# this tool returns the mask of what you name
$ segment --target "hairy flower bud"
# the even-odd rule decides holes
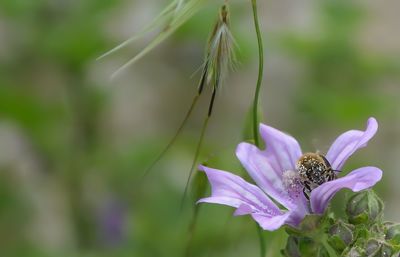
[[[386,226],[385,231],[385,239],[391,243],[395,245],[400,245],[400,224],[398,223],[386,223],[385,226]]]
[[[351,248],[348,252],[343,255],[343,257],[361,257],[365,256],[364,250],[361,248],[357,246],[355,246]]]
[[[392,252],[393,252],[390,246],[387,245],[383,242],[379,241],[375,239],[371,239],[367,242],[365,250],[368,257],[375,257],[388,256],[392,256]]]
[[[354,238],[354,226],[350,224],[348,224],[340,220],[339,220],[329,228],[329,233],[330,237],[328,240],[329,244],[336,250],[340,252],[342,252],[349,244],[353,242]]]
[[[323,244],[312,238],[305,236],[299,236],[301,237],[293,236],[289,236],[289,237],[287,241],[286,248],[281,251],[282,255],[289,257],[315,256],[324,257],[329,257],[328,251],[326,249]]]
[[[283,251],[282,249],[282,255],[286,256],[287,257],[299,257],[301,256],[300,251],[298,245],[298,238],[297,238],[293,236],[289,236],[287,242],[286,247]]]
[[[378,251],[380,247],[380,244],[377,240],[373,239],[372,239],[367,242],[366,249],[365,249],[367,254],[370,255],[375,255]]]
[[[352,196],[349,200],[347,204],[346,212],[349,218],[349,222],[353,224],[357,224],[370,223],[375,221],[381,217],[383,212],[383,201],[371,190],[363,191]]]

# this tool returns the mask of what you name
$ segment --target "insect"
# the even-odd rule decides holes
[[[301,183],[304,187],[303,192],[308,200],[311,192],[311,191],[320,185],[326,182],[336,179],[336,173],[332,168],[329,162],[323,155],[316,153],[306,153],[301,156],[296,165],[296,169],[299,174]]]

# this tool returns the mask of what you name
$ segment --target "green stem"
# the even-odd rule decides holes
[[[258,112],[259,98],[263,75],[264,58],[263,55],[263,46],[262,37],[259,24],[257,10],[257,0],[252,0],[252,6],[254,22],[257,38],[258,45],[259,59],[258,76],[253,105],[253,136],[256,146],[260,146],[259,142],[258,129],[259,122],[258,117]],[[266,246],[264,237],[261,229],[257,223],[256,225],[259,238],[260,246],[260,257],[264,257],[266,253]]]
[[[257,229],[257,233],[259,238],[260,248],[260,255],[261,257],[265,257],[266,253],[266,246],[264,237],[262,228],[257,224],[259,223],[255,223]]]
[[[198,216],[200,209],[201,205],[196,205],[194,209],[194,211],[191,222],[190,222],[187,241],[185,251],[185,255],[183,255],[187,257],[191,256],[191,249],[194,235],[195,229],[197,222]]]
[[[259,58],[258,76],[255,94],[253,104],[253,134],[254,140],[256,145],[259,146],[258,125],[259,125],[258,114],[259,97],[263,76],[264,57],[263,48],[262,36],[260,30],[257,11],[257,2],[256,0],[252,0],[253,15],[254,19],[254,23],[256,31],[258,44]]]
[[[201,148],[204,138],[210,116],[207,116],[205,120],[204,121],[199,140],[197,145],[196,150],[192,164],[187,180],[184,191],[181,201],[180,209],[182,211],[184,203],[187,193],[189,184],[193,173],[196,167],[196,165],[200,152]]]
[[[335,250],[328,244],[326,239],[327,239],[325,236],[324,240],[321,241],[322,244],[328,252],[329,256],[332,257],[336,257],[338,256]]]

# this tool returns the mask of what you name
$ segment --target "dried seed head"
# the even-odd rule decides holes
[[[235,42],[230,30],[230,20],[229,9],[226,4],[221,7],[219,12],[219,16],[217,21],[215,24],[209,39],[207,49],[203,70],[203,74],[202,78],[205,79],[204,83],[211,84],[214,90],[216,90],[220,87],[230,68],[233,68],[235,60],[234,49]],[[203,90],[200,87],[199,90]],[[201,87],[205,85],[200,85]]]
[[[220,10],[218,20],[214,26],[208,42],[205,60],[203,65],[203,69],[200,83],[198,89],[198,94],[201,94],[206,84],[210,84],[212,88],[212,95],[209,106],[208,116],[211,116],[216,93],[223,83],[223,80],[226,78],[229,68],[232,68],[235,60],[234,51],[234,45],[235,45],[233,37],[230,31],[229,18],[229,11],[228,7],[225,3]]]

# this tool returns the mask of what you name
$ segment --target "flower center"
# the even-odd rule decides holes
[[[283,172],[282,178],[283,184],[289,195],[292,199],[295,199],[299,197],[303,190],[303,186],[301,182],[301,179],[297,171],[292,170],[288,170]]]

